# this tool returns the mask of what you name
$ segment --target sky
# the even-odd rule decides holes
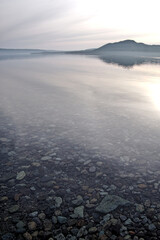
[[[0,0],[0,48],[34,48],[60,50],[76,50],[100,47],[101,46],[110,42],[114,42],[128,39],[132,39],[138,42],[143,42],[149,44],[160,44],[160,35],[159,18],[160,0]]]

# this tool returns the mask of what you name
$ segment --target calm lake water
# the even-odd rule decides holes
[[[0,61],[0,70],[1,74],[0,83],[0,112],[3,119],[8,119],[6,126],[1,124],[1,129],[4,134],[8,124],[11,124],[14,129],[14,138],[12,139],[15,147],[22,143],[27,146],[31,144],[31,139],[37,138],[37,149],[42,149],[41,145],[38,146],[38,139],[42,140],[49,146],[49,141],[48,136],[52,135],[55,142],[59,142],[64,141],[72,145],[82,146],[89,150],[94,150],[109,157],[112,157],[118,160],[127,162],[148,160],[153,163],[159,161],[160,155],[160,65],[148,64],[144,64],[130,68],[126,68],[111,64],[106,63],[97,58],[83,56],[61,55],[53,55],[44,57],[25,59],[4,60]]]
[[[24,57],[0,60],[0,157],[1,161],[0,182],[0,236],[3,240],[10,239],[52,239],[79,239],[82,235],[86,240],[93,239],[144,239],[159,239],[160,187],[160,74],[160,65],[150,64],[131,64],[129,68],[105,62],[108,60],[89,56],[67,55],[60,55]]]

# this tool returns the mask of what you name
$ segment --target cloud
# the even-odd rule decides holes
[[[154,0],[149,3],[143,0],[136,0],[131,3],[127,0],[80,0],[82,1],[74,0],[14,0],[0,0],[0,47],[17,48],[28,48],[65,49],[79,49],[98,46],[109,41],[121,40],[127,38],[133,38],[141,41],[145,40],[153,43],[159,41],[160,35],[158,13],[159,0]]]

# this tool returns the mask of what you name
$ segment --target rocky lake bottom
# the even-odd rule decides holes
[[[85,146],[81,146],[67,142],[55,130],[53,139],[53,130],[48,131],[47,138],[38,136],[39,128],[32,135],[28,134],[28,129],[24,127],[20,134],[16,135],[15,130],[9,119],[0,117],[1,126],[0,139],[1,152],[0,156],[1,160],[0,189],[0,234],[2,240],[26,239],[26,240],[39,239],[72,240],[81,239],[98,239],[103,240],[107,239],[120,240],[125,239],[144,240],[159,239],[160,233],[160,172],[158,163],[152,167],[146,162],[141,162],[137,161],[129,163],[127,161],[127,156],[121,157],[122,163],[117,159],[109,158],[102,154],[96,149],[89,151]]]

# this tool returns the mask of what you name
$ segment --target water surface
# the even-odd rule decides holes
[[[0,111],[3,116],[9,118],[14,128],[15,139],[13,139],[15,146],[21,143],[30,144],[30,139],[35,137],[42,138],[47,144],[48,136],[52,134],[55,142],[59,139],[77,145],[84,146],[89,150],[96,149],[99,153],[119,159],[123,156],[128,156],[131,161],[137,159],[140,161],[147,160],[154,162],[159,161],[160,153],[159,147],[160,133],[160,70],[159,65],[147,64],[139,65],[129,69],[110,64],[105,63],[99,59],[91,57],[66,55],[52,55],[54,56],[25,59],[10,60],[0,61],[0,68],[1,75],[0,84]],[[28,138],[23,137],[26,133]]]
[[[60,54],[49,56],[19,57],[0,59],[0,157],[1,161],[0,182],[0,238],[5,239],[26,239],[25,233],[36,240],[53,238],[60,239],[76,239],[84,235],[85,239],[102,239],[100,236],[104,233],[103,239],[117,239],[124,238],[133,240],[135,236],[142,237],[147,240],[159,238],[160,160],[160,70],[159,65],[149,64],[134,65],[130,68],[119,66],[91,56],[65,55]],[[100,203],[106,201],[106,205]]]

